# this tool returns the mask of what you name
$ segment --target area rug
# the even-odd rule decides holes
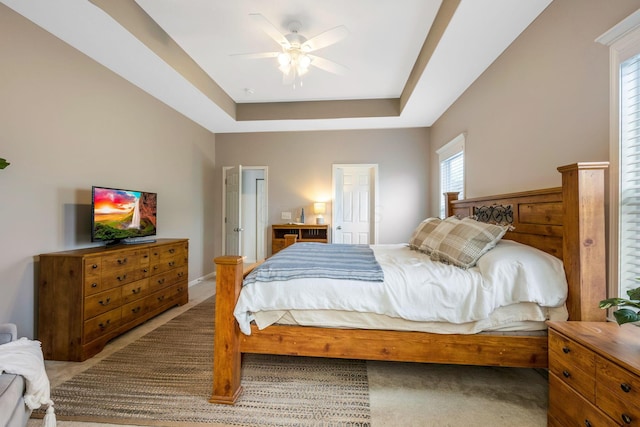
[[[370,426],[370,414],[367,370],[365,361],[264,355],[244,355],[242,375],[243,393],[234,406],[213,404],[209,403],[212,387],[214,297],[192,308],[52,390],[57,418],[63,420],[125,424],[187,427],[204,425],[211,426]]]

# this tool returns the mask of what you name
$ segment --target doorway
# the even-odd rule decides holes
[[[223,249],[223,255],[238,255],[244,257],[244,262],[252,263],[265,258],[268,228],[267,223],[267,190],[268,186],[267,167],[263,166],[250,167],[238,165],[233,167],[223,167],[223,219],[222,223]]]
[[[378,195],[378,164],[334,164],[332,178],[333,198],[332,221],[332,234],[334,243],[357,244],[378,244],[378,229],[376,208],[379,204]]]

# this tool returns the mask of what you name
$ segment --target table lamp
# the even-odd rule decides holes
[[[324,217],[321,215],[325,214],[326,210],[326,204],[323,202],[318,202],[314,203],[314,212],[317,216],[316,217],[316,224],[320,225],[325,223],[324,222]]]

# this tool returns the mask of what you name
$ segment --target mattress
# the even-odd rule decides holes
[[[567,284],[562,263],[559,259],[536,249],[512,241],[502,240],[496,247],[482,256],[475,267],[466,270],[431,260],[428,255],[410,249],[407,244],[373,245],[374,253],[384,272],[384,283],[313,278],[250,284],[242,288],[234,313],[242,332],[250,335],[250,323],[254,320],[260,329],[276,323],[332,327],[422,331],[436,333],[475,333],[486,331],[539,330],[545,328],[544,320],[567,320],[566,306]]]

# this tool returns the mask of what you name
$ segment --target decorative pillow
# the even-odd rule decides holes
[[[431,254],[440,244],[444,240],[447,234],[461,221],[454,216],[451,216],[439,222],[436,228],[430,233],[425,238],[419,248],[419,250],[427,254]]]
[[[439,218],[427,218],[420,223],[416,228],[413,233],[409,241],[409,245],[410,249],[415,250],[419,250],[422,243],[427,236],[435,230],[438,225],[442,220]]]
[[[430,254],[432,260],[448,263],[466,269],[474,266],[482,255],[494,247],[497,243],[504,235],[508,231],[509,227],[479,222],[471,218],[465,218],[461,220],[449,221],[449,218],[436,228],[430,236],[445,235],[438,241],[433,243]],[[441,230],[438,229],[445,223]]]

